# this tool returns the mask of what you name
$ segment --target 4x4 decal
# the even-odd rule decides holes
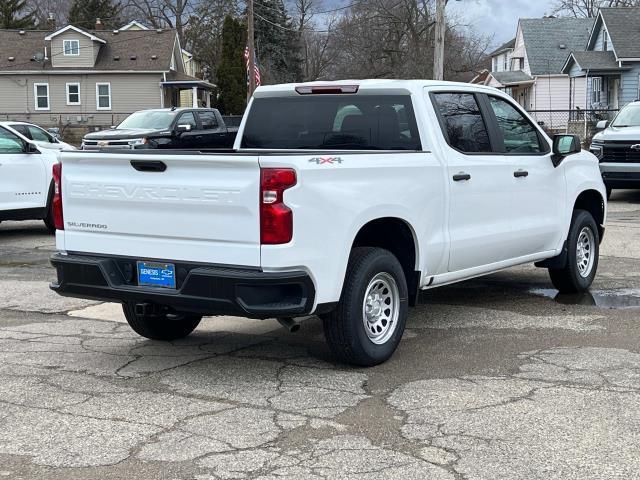
[[[344,160],[340,157],[315,157],[310,159],[309,160],[310,163],[316,163],[317,165],[328,164],[336,164],[334,163],[342,164]]]

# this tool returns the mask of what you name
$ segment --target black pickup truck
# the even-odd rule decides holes
[[[90,133],[84,136],[81,149],[86,150],[119,149],[204,149],[213,148],[217,149],[232,148],[237,132],[237,127],[227,127],[222,117],[217,109],[197,108],[167,108],[161,109],[144,110],[133,113],[120,124],[107,130]]]

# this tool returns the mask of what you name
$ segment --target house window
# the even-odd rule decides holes
[[[603,30],[603,51],[608,51],[608,42],[609,44],[608,32],[605,30]]]
[[[66,56],[79,56],[80,53],[79,50],[80,49],[79,40],[63,40],[63,54]]]
[[[49,83],[34,83],[34,92],[35,110],[50,110],[49,93]]]
[[[602,77],[593,77],[592,80],[592,102],[593,104],[597,104],[601,102],[602,84]]]
[[[492,59],[492,71],[497,71],[497,63],[498,65],[497,59],[498,58],[494,57]]]
[[[80,83],[66,83],[66,88],[67,102],[66,100],[67,105],[81,105],[80,94]]]
[[[96,106],[97,110],[111,110],[111,94],[110,83],[96,83]]]
[[[503,57],[503,69],[504,71],[508,71],[508,56],[505,54]]]

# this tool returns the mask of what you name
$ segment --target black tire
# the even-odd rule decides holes
[[[199,324],[202,318],[201,316],[186,314],[182,314],[170,315],[166,313],[160,313],[156,315],[136,315],[135,310],[135,304],[131,302],[127,302],[123,304],[123,311],[128,323],[135,332],[144,337],[155,340],[170,341],[180,339],[189,335]]]
[[[55,188],[53,180],[49,188],[47,208],[46,216],[43,220],[47,228],[51,233],[55,234],[56,230],[53,212],[53,202],[54,188]]]
[[[597,271],[599,256],[599,246],[600,240],[597,225],[591,214],[584,210],[575,210],[572,217],[571,225],[567,241],[567,249],[568,255],[566,266],[561,269],[548,269],[552,283],[559,292],[564,294],[571,293],[581,293],[587,291],[594,279]],[[590,230],[593,236],[592,246],[590,248],[590,254],[593,258],[593,262],[587,275],[582,275],[579,268],[577,255],[578,249],[578,240],[581,233],[585,229]]]
[[[401,340],[405,327],[408,314],[408,293],[406,279],[402,268],[396,257],[388,251],[380,248],[363,247],[354,249],[351,253],[341,297],[336,309],[331,313],[323,316],[323,326],[326,339],[333,353],[341,362],[368,367],[377,365],[389,359],[396,349]],[[397,308],[384,310],[384,302],[380,302],[376,308],[382,306],[383,312],[389,312],[392,317],[397,309],[394,329],[387,329],[388,338],[384,337],[378,338],[384,343],[375,343],[369,336],[377,334],[370,330],[377,327],[371,323],[365,328],[365,296],[369,287],[376,288],[372,281],[382,275],[384,280],[397,287]],[[386,327],[387,323],[382,319],[378,325]],[[384,287],[379,292],[386,295]]]
[[[47,210],[47,214],[45,218],[43,220],[47,229],[52,233],[55,234],[56,230],[55,223],[53,215],[53,207],[51,202]]]

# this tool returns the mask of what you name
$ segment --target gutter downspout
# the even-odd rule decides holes
[[[164,93],[164,87],[162,83],[160,86],[161,105],[161,108],[165,108]],[[166,82],[166,72],[163,72],[163,82],[167,83]]]
[[[585,79],[585,103],[584,124],[584,135],[583,137],[586,141],[587,135],[587,107],[589,106],[588,102],[589,94],[589,86],[588,82],[589,74],[589,69],[587,69]]]

